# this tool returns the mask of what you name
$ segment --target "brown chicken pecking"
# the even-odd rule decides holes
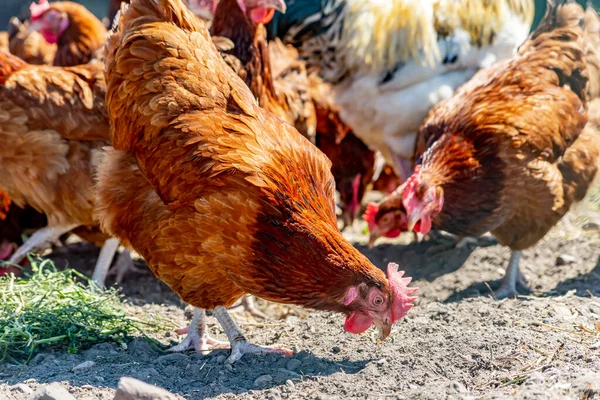
[[[96,57],[99,50],[106,41],[107,31],[101,21],[82,5],[67,1],[48,3],[48,0],[39,0],[39,3],[32,3],[30,7],[31,13],[30,29],[39,31],[48,43],[57,45],[56,54],[53,61],[54,66],[73,66],[87,63]]]
[[[105,103],[105,83],[102,65],[98,63],[66,68],[49,66],[30,65],[10,53],[0,51],[0,141],[2,145],[0,149],[0,186],[18,207],[30,206],[47,216],[48,225],[38,231],[12,255],[10,262],[17,263],[30,252],[56,240],[63,234],[74,230],[84,238],[98,242],[98,224],[94,217],[93,194],[95,162],[100,149],[109,143],[109,126]],[[93,279],[102,285],[118,243],[115,238],[107,241],[94,272]],[[120,262],[127,268],[127,256]]]
[[[510,247],[512,254],[503,285],[494,295],[498,298],[517,295],[517,285],[527,288],[519,269],[520,252],[534,245],[564,216],[573,203],[584,197],[597,171],[600,151],[600,140],[598,99],[588,104],[588,97],[597,96],[598,82],[588,83],[588,76],[598,76],[598,15],[588,9],[584,30],[584,11],[578,4],[563,0],[549,5],[547,14],[539,27],[520,48],[513,58],[480,72],[451,99],[433,110],[423,126],[416,148],[425,150],[412,176],[397,193],[384,201],[375,217],[378,234],[389,233],[389,226],[385,226],[403,206],[406,211],[408,228],[425,234],[433,227],[461,236],[477,236],[489,231],[504,245]]]
[[[344,313],[346,317],[345,329],[354,333],[364,332],[373,324],[379,327],[383,338],[389,334],[392,324],[402,318],[412,306],[414,288],[405,287],[409,281],[394,263],[388,266],[387,277],[344,239],[337,228],[333,201],[334,183],[327,158],[293,128],[259,106],[245,84],[226,64],[215,48],[204,24],[185,8],[181,0],[134,0],[120,18],[118,31],[109,40],[106,59],[107,87],[107,105],[113,127],[113,150],[109,150],[99,170],[98,207],[103,228],[116,236],[143,256],[154,273],[197,310],[184,342],[172,350],[179,351],[192,347],[205,352],[215,341],[207,337],[205,309],[211,309],[227,334],[233,351],[228,362],[234,362],[246,353],[289,352],[280,348],[264,348],[248,342],[224,309],[248,293],[273,301]]]

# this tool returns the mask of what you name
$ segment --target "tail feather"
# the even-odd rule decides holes
[[[10,52],[0,50],[0,85],[4,85],[11,75],[29,64],[22,60],[18,57],[9,53]]]

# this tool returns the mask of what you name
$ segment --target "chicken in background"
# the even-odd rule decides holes
[[[14,17],[9,21],[8,36],[9,44],[6,50],[30,64],[43,65],[52,65],[56,52],[56,44],[49,44],[39,32],[29,30],[29,21],[22,22],[19,18]]]
[[[422,127],[417,147],[423,151],[413,174],[405,184],[381,203],[372,218],[373,234],[386,235],[398,232],[399,224],[388,224],[395,216],[404,214],[405,228],[426,234],[433,227],[461,236],[477,236],[489,231],[512,252],[502,286],[494,295],[498,298],[518,295],[518,289],[529,289],[519,269],[521,251],[535,245],[568,211],[572,204],[583,199],[596,174],[600,157],[600,117],[599,82],[588,82],[588,76],[597,78],[600,71],[600,22],[595,11],[589,8],[585,15],[580,5],[567,0],[557,1],[549,4],[546,17],[513,58],[481,71],[468,83],[459,89],[453,98],[433,110]]]
[[[202,352],[219,343],[208,337],[205,310],[211,309],[227,335],[232,349],[228,362],[234,362],[245,354],[272,352],[289,354],[289,350],[276,347],[265,348],[249,343],[225,310],[247,293],[274,301],[346,314],[345,330],[359,334],[373,325],[379,326],[382,338],[389,334],[393,323],[402,318],[412,306],[414,288],[406,288],[410,278],[403,278],[396,264],[388,265],[387,276],[345,240],[337,228],[334,208],[334,183],[328,159],[292,127],[256,104],[255,96],[218,53],[204,24],[189,11],[180,0],[133,0],[120,17],[118,29],[108,42],[106,63],[107,83],[107,106],[113,127],[111,131],[114,149],[108,150],[99,169],[97,191],[98,209],[103,229],[116,236],[143,256],[157,277],[166,283],[186,302],[196,307],[192,324],[180,332],[189,334],[173,351],[182,351],[191,347]],[[269,10],[256,10],[256,14],[266,14]]]
[[[186,0],[184,2],[191,11],[198,17],[208,22],[212,20],[218,0]],[[107,28],[111,27],[117,14],[120,9],[122,3],[129,4],[129,0],[109,0],[107,15],[103,21]]]
[[[73,2],[63,1],[50,3],[46,0],[39,0],[39,3],[32,3],[30,7],[31,15],[29,29],[39,31],[48,43],[57,45],[56,53],[52,65],[57,66],[73,66],[85,64],[97,57],[97,53],[106,41],[107,31],[101,21],[82,5]]]
[[[97,243],[99,234],[97,221],[94,217],[93,193],[95,165],[100,149],[109,144],[109,124],[105,103],[105,83],[102,65],[97,63],[65,68],[49,66],[30,65],[10,53],[0,51],[0,121],[0,141],[2,145],[0,149],[0,186],[18,207],[29,206],[44,214],[48,221],[47,226],[34,233],[10,258],[10,262],[17,263],[29,253],[57,240],[63,234],[72,231]],[[118,241],[104,236],[105,244],[99,258],[92,278],[102,285],[118,245]],[[127,252],[118,261],[118,267],[127,268],[132,264]]]
[[[417,131],[433,105],[444,99],[450,98],[456,88],[470,79],[478,69],[510,57],[527,36],[533,17],[534,8],[533,0],[456,0],[411,1],[406,0],[372,1],[358,0],[286,0],[287,10],[285,14],[277,13],[268,27],[270,36],[282,38],[283,42],[297,47],[310,66],[318,70],[326,82],[333,84],[336,104],[340,107],[340,117],[369,148],[381,151],[387,163],[393,166],[403,182],[412,172],[411,163]]]
[[[22,242],[22,234],[28,234],[32,230],[38,229],[46,225],[47,221],[44,215],[39,213],[30,207],[21,208],[12,203],[9,197],[4,191],[0,190],[0,277],[12,272],[18,277],[21,273],[20,267],[9,265],[1,265],[3,261],[7,261]],[[21,262],[22,267],[26,265],[27,260]]]
[[[296,50],[287,48],[279,42],[268,43],[264,26],[274,15],[275,10],[285,11],[285,3],[281,0],[220,0],[216,6],[210,31],[217,46],[230,67],[243,79],[258,101],[259,105],[298,129],[308,139],[314,141],[316,120],[313,105],[310,99],[308,79],[304,63],[300,61]],[[223,42],[218,38],[227,38],[226,46],[218,45]]]

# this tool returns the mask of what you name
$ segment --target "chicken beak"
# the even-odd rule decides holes
[[[369,237],[368,246],[369,248],[373,248],[376,240],[380,237],[379,233],[375,231],[371,232]]]
[[[286,4],[284,0],[266,0],[266,5],[277,11],[278,11],[283,14],[286,12]]]
[[[34,32],[38,32],[41,30],[42,26],[40,22],[38,21],[33,21],[32,23],[31,21],[28,27],[27,32],[28,35]]]
[[[415,226],[419,221],[421,217],[417,214],[415,213],[410,215],[409,214],[407,221],[407,230],[412,232]]]
[[[392,326],[388,320],[386,320],[379,324],[378,323],[379,339],[382,341],[386,339],[390,334],[391,332]]]

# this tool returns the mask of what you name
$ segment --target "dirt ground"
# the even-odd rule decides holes
[[[597,205],[583,204],[535,247],[525,252],[521,262],[522,268],[534,291],[532,295],[510,300],[494,301],[489,290],[497,286],[510,254],[491,238],[481,238],[478,244],[459,249],[443,249],[439,241],[407,244],[412,237],[403,237],[395,243],[382,243],[372,249],[365,248],[365,233],[345,233],[379,267],[396,260],[415,280],[420,298],[416,306],[383,343],[377,343],[375,331],[357,336],[342,332],[343,316],[260,302],[258,306],[270,316],[270,320],[256,320],[237,311],[232,313],[249,339],[259,344],[284,344],[297,350],[293,358],[246,356],[232,367],[223,364],[228,351],[216,351],[208,355],[165,353],[142,339],[136,339],[124,347],[103,343],[76,355],[61,351],[41,353],[28,366],[0,364],[0,399],[26,400],[41,385],[58,381],[78,399],[112,399],[119,377],[129,376],[163,387],[183,399],[443,399],[508,399],[600,399],[600,215]],[[123,286],[131,314],[157,317],[181,326],[186,322],[184,307],[170,290],[147,270],[126,276]],[[90,272],[98,250],[82,244],[73,244],[64,252],[55,253],[52,258]],[[175,343],[177,337],[170,329],[153,336],[164,344]],[[91,368],[73,372],[73,368],[87,360],[96,362]],[[212,334],[225,338],[212,316],[210,320]],[[360,223],[357,232],[365,228]]]

